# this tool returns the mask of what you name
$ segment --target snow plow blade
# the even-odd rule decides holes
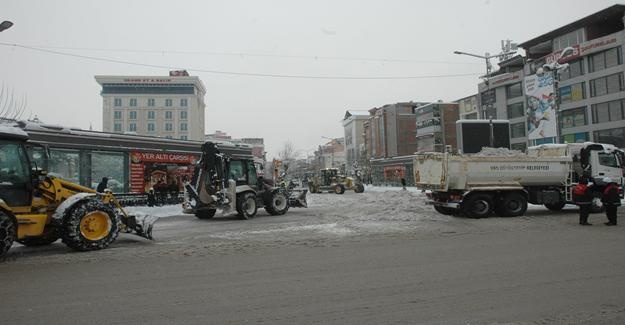
[[[302,193],[292,192],[290,197],[289,198],[289,206],[294,207],[300,207],[307,208],[307,206],[306,195],[308,191],[309,190],[305,189],[300,192]]]
[[[145,215],[130,215],[124,218],[125,232],[128,233],[132,233],[147,239],[153,240],[152,232],[154,224],[158,219],[157,217]]]

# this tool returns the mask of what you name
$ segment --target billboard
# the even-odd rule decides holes
[[[493,140],[492,148],[510,148],[510,141],[509,120],[456,120],[457,147],[460,152],[465,153],[477,153],[481,151],[483,147],[491,147],[491,126],[492,124]]]
[[[157,192],[162,191],[170,192],[183,191],[183,183],[192,178],[196,162],[198,159],[197,155],[189,154],[154,152],[137,152],[130,153],[130,180],[132,192],[143,193],[152,188]]]
[[[555,106],[554,99],[554,82],[552,73],[545,73],[542,75],[533,75],[526,77],[524,81],[525,87],[525,92],[527,104],[527,111],[526,111],[528,130],[528,140],[534,140],[555,137],[557,136],[557,127]]]

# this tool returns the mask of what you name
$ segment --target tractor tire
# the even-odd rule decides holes
[[[555,203],[548,203],[543,205],[548,209],[552,211],[559,211],[563,209],[566,204],[567,203],[563,200],[561,200]]]
[[[365,189],[363,184],[356,184],[354,188],[354,192],[357,193],[362,193],[366,190]]]
[[[338,184],[334,186],[334,193],[337,194],[344,194],[345,190],[345,186],[341,184]]]
[[[114,242],[119,233],[119,221],[112,207],[96,200],[88,200],[77,203],[64,217],[63,226],[64,230],[61,239],[70,248],[80,251],[88,251],[104,249]]]
[[[200,219],[212,219],[216,213],[216,209],[202,209],[204,210],[199,210],[194,213],[197,218]]]
[[[464,215],[470,218],[483,218],[487,217],[492,213],[493,209],[493,199],[491,195],[478,193],[470,196],[463,204],[461,209]]]
[[[236,208],[239,218],[243,220],[253,219],[257,212],[256,197],[254,193],[246,192],[241,194],[237,195]]]
[[[434,209],[439,213],[445,215],[452,215],[456,214],[457,210],[456,209],[447,207],[434,205]]]
[[[275,191],[271,196],[268,203],[266,203],[265,208],[266,212],[272,215],[284,215],[288,211],[289,207],[288,203],[288,199],[284,191]]]
[[[46,227],[42,235],[35,237],[27,237],[16,241],[23,245],[31,247],[42,246],[50,245],[56,241],[61,237],[58,230],[52,227]]]
[[[523,194],[517,192],[508,193],[503,196],[502,200],[496,205],[495,210],[497,214],[503,217],[514,217],[523,215],[526,211],[528,206],[527,200]]]
[[[17,237],[17,229],[16,224],[10,216],[5,213],[0,211],[0,256],[3,256],[10,248]]]

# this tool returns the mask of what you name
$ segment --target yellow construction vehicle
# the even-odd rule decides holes
[[[322,191],[329,191],[338,194],[343,194],[347,188],[347,190],[354,190],[355,193],[362,193],[365,189],[363,184],[356,181],[352,178],[340,174],[337,168],[326,168],[319,170],[318,174],[313,176],[311,181],[308,182],[309,189],[311,193],[322,193]]]
[[[116,239],[120,231],[130,232],[152,240],[152,228],[155,218],[149,217],[138,218],[127,214],[109,190],[99,194],[92,189],[48,175],[46,171],[31,163],[27,148],[28,135],[19,128],[2,124],[0,128],[0,256],[4,255],[15,241],[27,246],[48,245],[60,238],[67,246],[80,251],[96,250],[106,248]]]

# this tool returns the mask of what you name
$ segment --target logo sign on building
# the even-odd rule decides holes
[[[554,101],[554,90],[553,75],[550,73],[546,73],[540,76],[536,75],[532,75],[525,78],[525,90],[527,105],[527,111],[528,139],[532,140],[548,138],[557,136],[557,125]]]
[[[482,106],[491,105],[495,103],[496,101],[496,94],[494,89],[493,89],[480,93],[481,99],[481,104]]]
[[[153,152],[132,152],[130,156],[130,173],[131,191],[141,193],[147,192],[151,188],[157,192],[162,191],[174,192],[183,190],[182,186],[184,182],[190,180],[193,175],[194,165],[198,158],[196,155],[188,154]]]
[[[617,37],[610,35],[603,37],[570,46],[573,48],[573,52],[560,60],[559,62],[562,63],[574,60],[582,56],[588,55],[588,54],[604,50],[614,46],[617,41]],[[548,55],[544,58],[547,64],[555,62],[560,55],[563,50],[559,50]]]

